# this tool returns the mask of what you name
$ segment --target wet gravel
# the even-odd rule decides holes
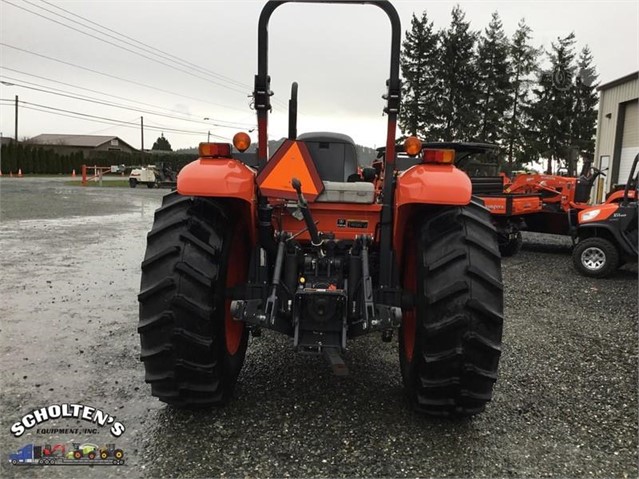
[[[346,359],[352,374],[335,378],[322,359],[294,354],[287,338],[267,333],[251,341],[234,400],[227,408],[195,412],[170,410],[153,399],[144,383],[136,329],[139,268],[147,232],[163,192],[159,190],[73,187],[54,179],[0,178],[0,349],[3,361],[0,376],[0,448],[2,477],[371,477],[637,477],[637,267],[627,266],[610,279],[595,280],[577,276],[571,265],[569,239],[527,233],[522,254],[503,260],[506,308],[503,356],[494,400],[485,413],[469,421],[441,421],[410,413],[402,393],[396,342],[384,343],[372,335],[352,342]],[[115,440],[104,427],[91,435],[40,435],[35,428],[18,439],[9,434],[9,427],[32,409],[61,402],[77,402],[99,407],[127,425],[123,436]],[[30,442],[38,444],[62,442],[116,443],[125,450],[127,464],[115,467],[10,466],[7,454]],[[45,423],[41,428],[86,426],[86,422],[57,420]]]

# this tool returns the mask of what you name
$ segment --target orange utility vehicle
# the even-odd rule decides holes
[[[624,263],[637,261],[639,239],[638,224],[637,188],[639,177],[637,173],[638,154],[634,159],[628,178],[623,190],[616,191],[609,196],[606,203],[588,208],[579,212],[578,219],[578,226],[575,233],[576,245],[573,251],[573,262],[577,270],[585,276],[598,277],[608,276]]]
[[[148,236],[139,297],[141,356],[153,395],[174,406],[222,405],[230,398],[244,359],[249,331],[258,336],[264,328],[289,335],[297,352],[325,355],[337,374],[348,373],[341,356],[351,339],[374,332],[387,342],[398,332],[400,366],[406,390],[414,408],[427,414],[466,416],[481,412],[492,396],[500,356],[503,319],[503,298],[500,257],[495,229],[481,201],[473,198],[470,178],[454,166],[455,150],[424,148],[416,137],[406,140],[406,150],[421,161],[402,172],[396,171],[396,132],[401,90],[399,75],[401,28],[397,12],[389,1],[302,0],[295,3],[371,4],[381,9],[391,21],[390,71],[384,111],[387,116],[386,152],[379,170],[359,168],[354,143],[345,135],[321,133],[297,135],[297,84],[293,84],[289,110],[289,136],[272,156],[268,151],[268,120],[272,95],[268,65],[268,25],[272,12],[289,1],[267,1],[260,16],[258,31],[258,67],[253,95],[258,124],[257,168],[251,168],[236,158],[230,144],[200,144],[200,158],[184,167],[178,176],[177,191],[164,197]],[[249,147],[249,136],[241,132],[234,137],[234,145],[240,153]]]

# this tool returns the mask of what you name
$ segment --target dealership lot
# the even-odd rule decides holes
[[[413,415],[403,399],[396,340],[387,344],[372,336],[354,341],[348,354],[349,377],[335,377],[322,359],[295,355],[287,338],[268,333],[251,340],[234,402],[224,409],[194,412],[170,410],[152,398],[144,381],[136,329],[139,265],[144,254],[146,234],[165,191],[141,189],[80,188],[52,178],[0,178],[0,324],[2,433],[0,439],[3,477],[65,477],[69,475],[107,477],[292,476],[390,476],[637,477],[637,266],[626,266],[609,279],[595,280],[578,276],[571,265],[569,239],[526,234],[523,253],[503,261],[506,305],[503,355],[495,397],[485,413],[469,421],[442,421]],[[70,402],[97,407],[116,417],[128,428],[120,438],[113,439],[105,427],[94,434],[39,434],[36,427],[18,439],[9,432],[11,425],[34,408]],[[54,466],[11,466],[6,455],[27,443],[62,443],[71,442],[116,443],[125,450],[127,464],[105,468],[78,466],[82,472]],[[86,422],[57,420],[42,424],[41,429],[87,427]]]

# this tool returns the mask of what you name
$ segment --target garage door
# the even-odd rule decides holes
[[[639,153],[639,100],[631,102],[625,104],[625,117],[622,140],[622,144],[619,167],[618,183],[624,184],[627,180],[634,157]]]

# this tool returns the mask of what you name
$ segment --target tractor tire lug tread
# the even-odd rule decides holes
[[[403,380],[415,411],[435,416],[448,417],[470,416],[482,412],[492,397],[501,351],[501,341],[503,329],[503,286],[501,276],[501,257],[499,252],[495,227],[490,220],[490,212],[475,198],[465,207],[445,207],[431,214],[416,231],[415,242],[417,263],[416,282],[416,329],[413,356],[407,356],[403,337],[400,341],[400,354]]]
[[[180,246],[171,246],[167,248],[143,261],[141,265],[141,269],[143,270],[152,266],[157,262],[162,260],[165,257],[171,255],[179,254],[180,250]]]
[[[142,266],[141,292],[138,297],[140,305],[139,331],[141,346],[140,356],[145,368],[145,381],[150,384],[153,396],[172,406],[182,408],[197,408],[223,405],[230,399],[243,362],[248,336],[245,330],[239,350],[232,356],[227,352],[225,334],[225,277],[235,222],[226,205],[218,199],[182,196],[174,191],[163,198],[162,205],[155,213],[154,225],[147,237],[147,249]]]

